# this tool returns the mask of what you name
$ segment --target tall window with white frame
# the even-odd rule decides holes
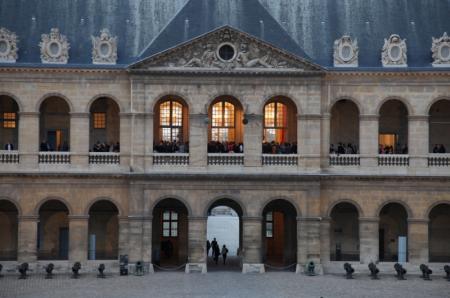
[[[176,211],[170,210],[164,210],[162,216],[162,234],[164,238],[167,238],[178,237],[178,214]]]

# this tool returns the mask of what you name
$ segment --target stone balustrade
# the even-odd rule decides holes
[[[19,152],[14,150],[15,151],[0,150],[0,163],[8,164],[12,164],[19,163]]]
[[[42,164],[70,164],[71,162],[71,153],[69,152],[39,152],[39,163]]]
[[[164,166],[178,166],[182,165],[185,166],[189,165],[189,153],[154,153],[153,156],[153,165]]]
[[[265,166],[297,166],[298,164],[298,155],[296,154],[263,154],[262,157],[262,165]]]
[[[119,165],[120,163],[120,153],[114,152],[90,152],[89,155],[89,164],[100,165]]]
[[[208,153],[208,165],[227,166],[240,166],[244,165],[244,154],[238,153]]]
[[[336,154],[330,154],[329,159],[329,165],[332,166],[359,166],[360,164],[360,155],[358,154],[340,154],[342,155]]]
[[[449,167],[450,165],[450,154],[446,154],[438,153],[436,154],[430,154],[428,157],[428,166],[431,167]]]
[[[409,166],[409,155],[403,154],[379,154],[378,157],[378,165],[381,166]]]

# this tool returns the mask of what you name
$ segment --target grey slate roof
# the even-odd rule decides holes
[[[450,32],[450,0],[0,0],[0,26],[16,32],[20,40],[19,47],[19,59],[15,65],[22,66],[49,67],[40,63],[40,53],[38,45],[42,34],[49,33],[51,27],[58,27],[68,38],[71,45],[69,64],[50,67],[73,67],[106,68],[91,63],[91,35],[98,35],[101,28],[108,28],[112,34],[118,36],[118,67],[123,67],[154,54],[225,25],[229,25],[254,36],[294,54],[326,67],[332,67],[333,41],[346,33],[357,38],[360,49],[359,58],[360,70],[381,70],[380,57],[384,39],[394,32],[407,39],[409,70],[431,70],[431,37],[441,37],[444,31]]]

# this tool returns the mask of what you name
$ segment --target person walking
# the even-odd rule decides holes
[[[227,245],[223,245],[221,252],[223,259],[223,264],[225,265],[228,252],[228,250],[226,246]]]
[[[211,244],[209,240],[208,239],[206,243],[207,253],[207,258],[209,256],[209,252],[211,248]]]
[[[219,245],[218,245],[216,241],[214,245],[212,245],[213,253],[213,258],[216,265],[218,265],[218,261],[220,254],[221,254]]]

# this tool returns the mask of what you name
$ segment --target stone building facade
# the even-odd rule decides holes
[[[42,41],[40,61],[21,63],[21,51],[17,57],[12,51],[17,46],[10,30],[0,37],[0,110],[2,114],[0,164],[0,259],[9,269],[26,260],[37,270],[51,260],[63,270],[76,260],[91,268],[101,260],[117,267],[119,255],[128,255],[131,264],[142,259],[146,264],[171,267],[186,264],[186,272],[206,272],[206,223],[209,212],[216,206],[228,206],[236,211],[240,219],[240,246],[243,272],[264,272],[264,264],[297,265],[297,272],[311,259],[326,273],[340,269],[342,261],[351,261],[362,267],[373,261],[390,268],[393,261],[402,260],[411,268],[421,263],[450,261],[450,157],[443,148],[450,149],[450,42],[444,33],[426,47],[435,49],[427,59],[439,66],[409,66],[405,39],[395,34],[385,36],[385,45],[368,54],[377,55],[379,66],[365,65],[354,39],[342,35],[329,45],[330,66],[308,56],[293,39],[280,38],[287,34],[280,25],[269,27],[275,21],[265,9],[257,20],[266,33],[255,36],[249,28],[230,25],[192,29],[184,40],[171,46],[167,39],[196,24],[178,28],[179,19],[193,23],[201,1],[188,2],[158,36],[132,61],[121,60],[120,42],[123,35],[116,40],[106,29],[93,41],[92,61],[71,64],[70,48],[77,48],[76,40],[62,38],[60,30],[54,30]],[[235,148],[216,151],[225,144]],[[95,149],[103,142],[109,149]],[[406,240],[406,250],[398,244]]]

